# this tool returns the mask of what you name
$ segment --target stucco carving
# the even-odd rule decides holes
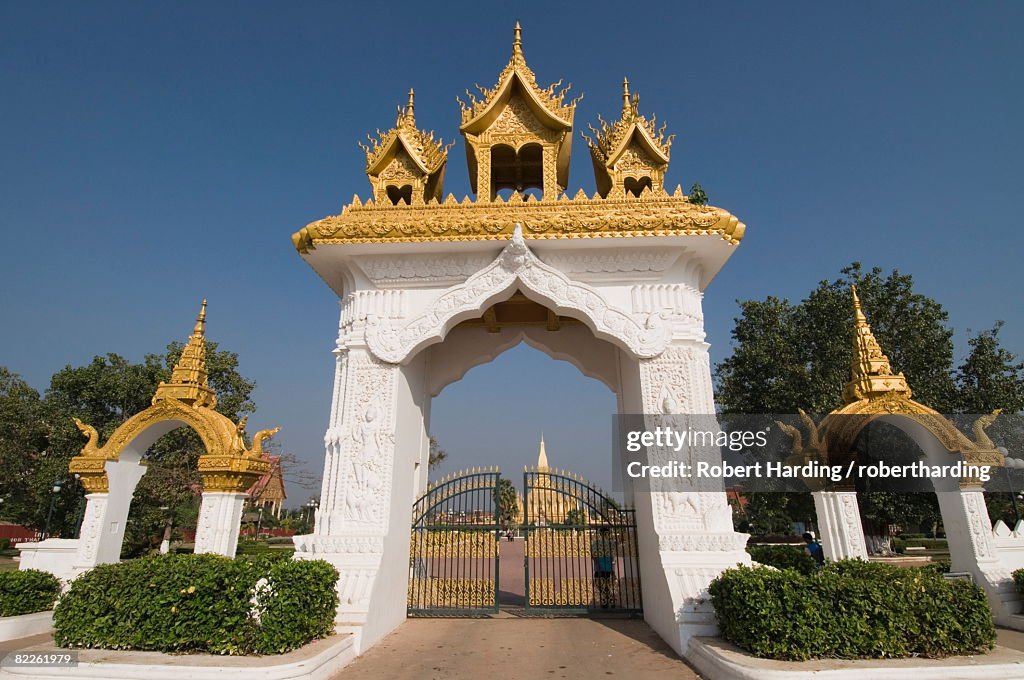
[[[487,265],[493,260],[493,256],[488,254],[431,254],[421,255],[364,256],[358,260],[358,265],[377,287],[395,284],[405,287],[417,284],[457,283],[461,282]]]
[[[402,363],[419,348],[440,341],[457,322],[483,311],[497,297],[517,286],[535,294],[560,314],[577,315],[600,337],[613,341],[640,357],[656,357],[665,347],[668,334],[660,315],[650,315],[642,325],[629,314],[610,305],[599,292],[589,286],[572,281],[563,273],[544,263],[531,251],[518,225],[511,241],[493,262],[463,283],[450,288],[440,295],[428,310],[399,328],[387,319],[368,318],[367,343],[374,355],[383,361]]]

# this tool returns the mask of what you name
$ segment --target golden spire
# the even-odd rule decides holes
[[[538,470],[543,471],[548,471],[549,465],[545,445],[544,437],[542,432],[540,443],[537,466]]]
[[[216,397],[214,392],[209,386],[206,364],[206,352],[205,329],[207,301],[204,299],[193,330],[176,364],[172,370],[170,382],[160,382],[153,399],[153,403],[166,398],[173,398],[197,406],[213,408],[216,404]]]
[[[513,52],[513,59],[524,59],[522,44],[522,29],[519,21],[516,21],[514,29]]]
[[[622,97],[623,101],[622,112],[622,117],[625,118],[630,114],[632,108],[630,102],[629,82],[627,77],[624,77],[623,82],[623,92]]]
[[[851,378],[844,388],[843,397],[846,403],[879,397],[891,393],[897,393],[909,398],[911,391],[902,373],[893,374],[889,359],[884,353],[874,335],[863,310],[855,285],[850,285],[854,308],[854,343],[851,367]]]
[[[414,91],[411,87],[408,94],[408,102],[403,115],[404,122],[411,127],[415,129],[414,100]]]

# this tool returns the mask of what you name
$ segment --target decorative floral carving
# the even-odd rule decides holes
[[[742,238],[746,226],[724,209],[691,204],[683,196],[669,196],[663,192],[644,192],[640,197],[592,198],[580,197],[534,202],[525,201],[460,203],[452,202],[392,206],[389,202],[349,205],[341,213],[309,224],[291,237],[299,253],[305,253],[319,245],[355,243],[486,240],[503,240],[511,236],[515,222],[537,238],[584,238],[634,236],[717,236],[735,246]],[[482,189],[485,196],[490,191],[488,187]]]
[[[492,256],[485,254],[430,255],[396,255],[383,257],[365,256],[358,260],[358,265],[374,284],[379,286],[397,282],[405,286],[416,283],[461,282],[481,269],[493,260]]]
[[[439,296],[428,311],[398,328],[385,319],[368,319],[367,342],[374,355],[384,361],[400,363],[417,347],[433,339],[441,339],[455,317],[477,310],[482,301],[511,288],[516,282],[550,301],[557,310],[567,309],[579,312],[590,322],[598,335],[612,336],[639,356],[656,356],[664,347],[668,335],[659,318],[652,315],[645,325],[638,324],[629,314],[609,305],[600,293],[588,286],[574,282],[561,272],[539,260],[528,247],[518,227],[512,240],[492,264],[473,275],[464,283],[450,288]]]
[[[730,533],[671,533],[661,535],[659,539],[659,550],[678,552],[684,551],[691,552],[731,552],[744,550],[748,538],[746,534],[732,532]]]

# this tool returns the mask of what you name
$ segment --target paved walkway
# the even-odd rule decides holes
[[[335,676],[334,680],[532,680],[547,678],[619,678],[627,680],[692,680],[700,677],[669,648],[645,622],[639,620],[562,618],[558,619],[518,618],[510,617],[489,619],[409,619],[390,635]]]

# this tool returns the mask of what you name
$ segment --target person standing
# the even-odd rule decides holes
[[[816,569],[820,569],[824,566],[825,558],[822,546],[816,539],[813,533],[809,532],[805,532],[802,536],[806,544],[805,548],[808,552],[815,562]]]

